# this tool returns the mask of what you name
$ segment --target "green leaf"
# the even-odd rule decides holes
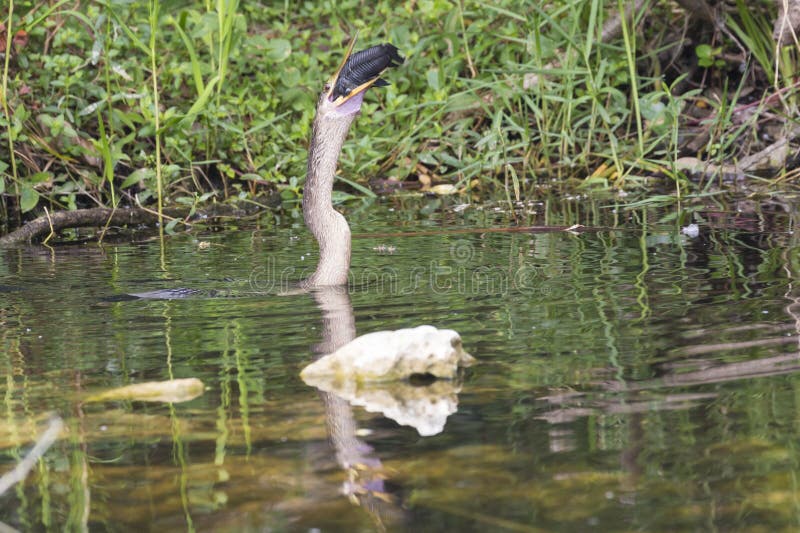
[[[678,201],[676,197],[669,195],[654,195],[654,196],[627,204],[623,206],[625,210],[639,208],[645,206],[661,206],[673,204]]]
[[[201,67],[194,45],[177,20],[170,16],[168,19],[179,34],[189,55],[191,64],[191,68],[196,90],[199,98],[205,90],[205,85],[202,78]]]
[[[343,203],[356,198],[354,195],[347,193],[343,191],[334,190],[332,193],[332,204],[337,205]]]
[[[179,219],[173,219],[167,223],[165,227],[165,231],[170,235],[175,234],[175,226],[182,221]]]
[[[436,69],[432,69],[427,71],[426,77],[428,86],[434,91],[440,89],[439,76],[439,71]]]
[[[140,168],[130,174],[123,182],[120,187],[124,189],[138,183],[143,180],[148,180],[155,176],[155,172],[151,169],[147,168]]]
[[[205,108],[212,95],[212,93],[217,83],[220,79],[219,74],[209,80],[203,91],[186,114],[180,121],[181,126],[185,126],[191,123],[191,122],[198,113]]]
[[[186,196],[183,196],[175,198],[175,202],[184,205],[188,206],[192,206],[195,202],[195,198],[193,197]]]
[[[606,188],[610,187],[608,181],[605,177],[601,176],[589,176],[581,183],[579,187],[584,188],[597,187]]]
[[[712,49],[710,45],[706,44],[696,46],[696,54],[698,58],[710,58],[712,55]]]
[[[475,108],[478,108],[482,102],[479,96],[471,92],[467,92],[454,95],[448,99],[445,105],[447,113],[457,112]]]
[[[29,177],[29,181],[33,184],[37,184],[45,182],[53,178],[53,173],[46,171],[42,172],[38,172]]]
[[[5,192],[6,188],[5,180],[6,180],[5,176],[3,175],[7,169],[9,165],[6,163],[2,161],[0,161],[0,194],[3,194]]]
[[[22,189],[20,203],[20,208],[22,213],[27,212],[35,208],[38,203],[39,199],[39,193],[31,186],[27,184],[23,184]]]
[[[280,195],[283,200],[294,200],[298,198],[298,192],[290,188],[285,188],[281,190]]]
[[[269,40],[266,47],[267,51],[267,58],[274,62],[282,62],[290,56],[292,51],[291,44],[288,40],[279,38]]]

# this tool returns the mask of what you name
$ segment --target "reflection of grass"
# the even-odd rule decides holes
[[[435,320],[459,331],[481,362],[468,372],[457,412],[439,437],[422,440],[357,408],[358,426],[375,429],[366,439],[390,468],[389,481],[414,520],[450,520],[451,529],[478,519],[481,524],[585,530],[588,518],[601,517],[600,529],[610,523],[643,530],[734,529],[744,504],[754,523],[771,524],[770,530],[792,529],[797,515],[792,503],[798,458],[797,377],[794,373],[680,387],[657,387],[671,364],[714,365],[715,353],[689,359],[675,347],[761,339],[768,324],[774,337],[794,332],[794,317],[784,314],[798,270],[797,236],[785,230],[756,238],[755,233],[718,230],[700,242],[682,239],[674,226],[651,223],[646,236],[623,229],[580,235],[463,235],[477,250],[470,260],[480,265],[536,266],[552,294],[511,292],[503,298],[420,292],[402,297],[367,294],[353,298],[361,332]],[[336,516],[348,525],[363,514],[338,493],[343,479],[327,454],[324,412],[317,394],[298,385],[296,375],[319,336],[319,313],[308,298],[226,298],[186,301],[97,304],[98,284],[87,284],[88,297],[70,306],[53,306],[50,294],[74,294],[74,271],[111,272],[115,291],[139,282],[140,273],[159,270],[158,247],[142,244],[133,251],[111,247],[93,261],[85,254],[2,263],[4,278],[25,275],[50,282],[3,295],[0,362],[6,376],[0,440],[6,466],[37,432],[34,413],[58,408],[78,436],[57,443],[27,484],[3,501],[2,517],[23,529],[41,529],[45,503],[54,530],[62,528],[67,517],[80,527],[82,514],[69,515],[71,503],[83,505],[86,486],[91,490],[90,528],[131,529],[165,515],[181,525],[187,508],[197,529],[225,529],[211,515],[236,529],[246,518],[307,529]],[[166,250],[170,279],[197,280],[197,269],[242,279],[288,236],[243,231],[224,235],[224,243],[197,254],[188,236],[176,238]],[[73,402],[98,385],[122,385],[133,379],[168,377],[167,352],[175,376],[198,375],[212,386],[201,399],[174,408],[131,402],[87,405],[78,413]],[[449,258],[451,239],[432,237],[398,240],[396,255],[363,254],[364,265],[390,263],[402,273],[426,258]],[[610,224],[614,215],[586,201],[547,209],[553,224]],[[784,346],[751,346],[723,357],[746,361],[787,352]],[[414,225],[423,200],[404,199],[390,225]],[[622,369],[624,384],[651,383],[654,389],[620,391],[601,388],[618,382],[610,358]],[[654,208],[634,211],[636,226],[663,214]],[[575,407],[573,421],[550,423],[546,416]],[[51,327],[41,340],[24,326],[43,323]],[[486,212],[466,211],[469,222],[486,223]],[[641,319],[640,290],[653,313]],[[370,215],[354,224],[386,224]],[[643,275],[641,253],[649,254],[649,270]],[[768,213],[748,220],[771,225]],[[286,257],[308,244],[300,239]]]

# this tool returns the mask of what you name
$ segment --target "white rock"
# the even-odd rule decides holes
[[[439,330],[432,326],[425,325],[414,328],[371,333],[359,337],[344,345],[334,352],[321,358],[303,369],[301,376],[305,381],[317,377],[327,377],[342,380],[361,382],[392,381],[406,379],[412,375],[429,374],[438,378],[451,379],[455,377],[459,366],[469,366],[475,359],[464,351],[459,334],[452,330]]]

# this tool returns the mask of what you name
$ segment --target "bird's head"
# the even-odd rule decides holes
[[[372,86],[385,86],[389,83],[379,78],[386,69],[402,64],[404,60],[395,46],[387,43],[374,46],[352,54],[354,39],[350,45],[344,58],[337,71],[326,84],[321,98],[319,111],[333,117],[342,117],[356,114],[360,110],[366,90]]]

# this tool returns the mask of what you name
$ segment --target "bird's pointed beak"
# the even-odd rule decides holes
[[[358,30],[351,40],[341,62],[333,76],[329,79],[328,84],[330,87],[326,96],[330,101],[338,80],[345,66],[351,55],[358,37]]]
[[[380,76],[377,76],[360,85],[353,89],[348,95],[344,96],[339,96],[332,102],[337,105],[341,105],[357,95],[362,93],[375,84],[378,80]]]

